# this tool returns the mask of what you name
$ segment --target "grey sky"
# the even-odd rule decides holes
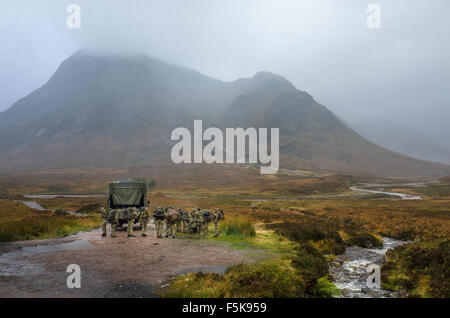
[[[207,75],[228,81],[241,77],[248,77],[261,70],[271,71],[285,76],[299,89],[307,91],[341,118],[350,123],[369,118],[389,119],[404,124],[412,125],[450,149],[450,2],[446,0],[413,1],[409,0],[308,0],[230,0],[90,1],[72,0],[44,1],[0,0],[0,111],[5,110],[17,100],[45,83],[61,62],[79,48],[100,48],[107,51],[128,53],[141,52],[172,62],[196,69]],[[81,5],[81,29],[67,29],[66,24],[66,8],[71,2]],[[381,6],[381,29],[367,29],[367,6],[370,2]]]

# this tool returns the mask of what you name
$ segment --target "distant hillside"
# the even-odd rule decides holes
[[[437,143],[437,142],[417,131],[414,127],[409,127],[404,125],[396,124],[390,121],[382,120],[364,120],[351,125],[356,131],[369,140],[386,148],[415,158],[448,164],[450,164],[450,151]]]
[[[29,170],[86,167],[108,167],[125,168],[137,165],[168,163],[171,145],[170,136],[172,129],[181,126],[191,128],[195,119],[203,119],[205,128],[211,125],[222,127],[280,127],[280,137],[281,167],[297,167],[386,176],[441,176],[450,173],[449,166],[413,159],[382,148],[366,140],[344,125],[325,107],[317,103],[308,93],[297,90],[291,83],[282,77],[271,73],[261,72],[253,77],[226,83],[203,75],[193,70],[173,65],[145,56],[108,56],[92,54],[80,51],[65,60],[46,84],[18,101],[10,108],[0,114],[0,170]]]
[[[450,175],[445,177],[444,177],[439,180],[442,182],[449,182],[450,184]]]

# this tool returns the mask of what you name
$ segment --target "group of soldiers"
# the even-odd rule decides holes
[[[222,209],[208,210],[202,210],[198,207],[194,207],[191,211],[179,208],[158,206],[153,212],[153,217],[155,225],[157,238],[163,238],[164,223],[166,227],[165,237],[170,237],[175,238],[175,233],[183,233],[192,234],[196,233],[201,238],[205,238],[208,232],[208,226],[210,222],[214,223],[215,232],[214,237],[219,236],[219,221],[224,219],[224,214]],[[116,231],[119,224],[119,215],[121,214],[128,222],[128,237],[135,237],[133,231],[135,220],[138,220],[141,226],[141,236],[147,236],[146,232],[147,226],[150,220],[150,210],[148,201],[147,207],[138,208],[134,207],[123,209],[111,209],[107,208],[103,205],[100,209],[102,220],[102,236],[106,236],[107,223],[111,223],[111,237],[116,237]]]

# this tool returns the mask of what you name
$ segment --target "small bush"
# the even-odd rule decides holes
[[[329,298],[341,295],[341,291],[331,282],[328,280],[328,276],[327,276],[320,278],[317,283],[315,294],[316,296],[324,298]]]
[[[248,265],[241,264],[230,267],[225,274],[209,273],[199,273],[183,275],[179,276],[172,280],[170,287],[162,292],[163,296],[168,297],[218,297],[233,298],[237,297],[242,298],[250,297],[255,298],[268,297],[273,298],[300,297],[304,297],[304,284],[295,274],[293,270],[281,264],[267,263],[268,264]]]
[[[319,278],[328,275],[328,264],[325,258],[322,253],[308,243],[303,241],[296,250],[296,255],[292,261],[292,265],[297,269],[305,284],[305,289],[307,294],[314,295]]]
[[[299,223],[294,223],[288,222],[271,224],[267,225],[267,228],[272,229],[277,233],[284,236],[293,241],[303,243],[311,241],[318,243],[314,245],[324,253],[338,255],[344,253],[346,245],[337,231],[329,224],[323,221],[315,221],[309,220]]]
[[[91,213],[99,212],[100,208],[103,205],[101,204],[91,204],[82,207],[76,211],[76,213],[80,213],[84,214]]]
[[[382,248],[383,246],[383,242],[372,235],[368,233],[360,233],[352,232],[351,234],[350,232],[350,237],[347,242],[348,245],[353,245],[365,248]]]
[[[253,237],[256,235],[256,231],[251,221],[245,219],[237,218],[232,219],[227,219],[221,222],[220,225],[221,231],[224,235],[234,237]]]

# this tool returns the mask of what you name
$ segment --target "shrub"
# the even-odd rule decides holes
[[[83,213],[81,214],[92,213],[99,212],[100,208],[103,205],[101,204],[91,204],[82,207],[75,212],[78,213]]]
[[[389,250],[386,255],[387,262],[382,269],[382,277],[383,287],[390,290],[399,290],[403,289],[407,291],[412,295],[417,296],[450,297],[450,242],[449,240],[435,244],[428,244],[414,243],[397,247],[393,250]]]
[[[228,236],[237,237],[253,237],[256,235],[256,231],[251,221],[245,219],[239,218],[235,218],[233,219],[226,219],[220,223],[221,231],[224,235]]]
[[[250,297],[254,298],[267,297],[273,298],[300,297],[304,297],[304,283],[296,276],[294,271],[282,264],[268,263],[255,265],[247,265],[241,264],[232,266],[227,270],[225,274],[209,273],[199,273],[183,275],[177,277],[172,280],[170,287],[162,292],[163,296],[168,297]]]
[[[267,228],[275,230],[275,232],[286,237],[291,240],[297,242],[307,242],[309,241],[318,242],[317,246],[323,253],[338,255],[345,252],[345,243],[334,226],[334,228],[329,224],[323,221],[318,221],[308,220],[308,221],[297,223],[288,222],[272,224],[267,225]]]
[[[322,253],[306,242],[302,242],[296,250],[296,254],[292,261],[292,265],[297,269],[305,284],[305,291],[309,294],[314,295],[318,279],[324,276],[328,275],[328,266],[327,262]]]
[[[372,235],[368,233],[364,233],[350,232],[350,237],[347,242],[348,245],[354,245],[365,248],[382,248],[383,246],[383,242]]]
[[[341,291],[331,282],[328,280],[328,276],[326,276],[319,279],[318,280],[315,292],[315,295],[324,298],[329,298],[341,295]]]

